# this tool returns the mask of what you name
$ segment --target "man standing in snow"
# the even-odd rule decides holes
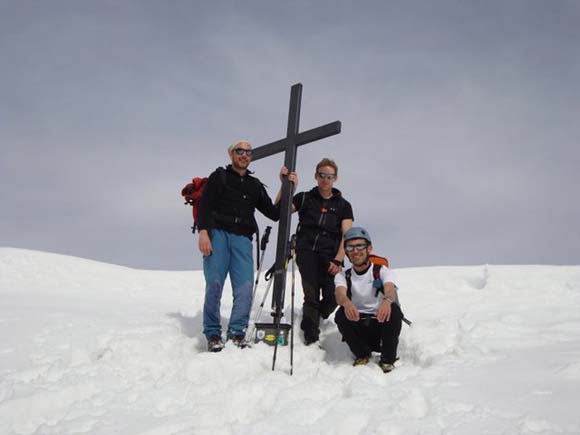
[[[317,164],[314,177],[318,185],[309,191],[296,194],[293,199],[293,210],[298,211],[299,217],[296,244],[296,260],[301,276],[304,295],[303,314],[301,325],[304,335],[305,344],[309,345],[319,340],[319,318],[327,319],[337,307],[334,295],[334,275],[340,271],[343,264],[344,252],[342,241],[343,235],[352,225],[353,215],[351,204],[343,198],[341,192],[333,186],[337,179],[337,165],[332,159],[324,158]]]
[[[241,349],[249,345],[244,339],[248,324],[252,300],[253,272],[252,237],[258,227],[254,215],[256,209],[270,219],[278,221],[280,213],[279,208],[273,204],[263,185],[248,168],[252,157],[252,147],[248,141],[239,140],[227,149],[232,162],[224,169],[220,168],[210,175],[199,205],[198,219],[199,237],[199,249],[203,256],[204,275],[206,283],[203,316],[203,332],[208,341],[208,351],[219,352],[225,346],[222,337],[220,311],[221,297],[226,276],[229,272],[233,293],[233,305],[226,337]],[[296,185],[297,178],[295,173],[288,174],[286,168],[282,168],[281,176],[288,175],[289,180]]]
[[[354,227],[348,230],[344,237],[344,246],[347,255],[353,267],[335,276],[335,291],[337,303],[341,306],[335,316],[335,321],[342,335],[355,357],[354,365],[365,365],[369,362],[372,350],[381,353],[379,364],[382,370],[386,373],[392,371],[396,360],[397,349],[403,316],[399,305],[396,282],[394,274],[387,266],[380,266],[380,283],[383,288],[378,288],[374,285],[375,281],[373,266],[368,258],[372,251],[372,244],[370,236],[364,228]]]

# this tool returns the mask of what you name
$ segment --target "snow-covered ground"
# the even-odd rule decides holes
[[[580,266],[484,266],[397,269],[404,312],[415,324],[402,330],[397,370],[386,375],[375,365],[352,367],[351,356],[331,320],[323,324],[321,347],[305,347],[296,333],[293,376],[289,375],[289,347],[279,348],[276,372],[271,372],[272,348],[262,344],[243,350],[227,347],[219,354],[209,354],[201,332],[204,278],[201,272],[167,272],[136,270],[68,256],[0,247],[0,434],[100,434],[104,435],[285,434],[580,434]],[[225,290],[222,311],[224,325],[231,309],[231,291]],[[259,286],[257,299],[261,299],[266,285]],[[286,302],[289,320],[289,293]]]

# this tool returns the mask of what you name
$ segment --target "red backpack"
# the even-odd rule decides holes
[[[197,219],[200,201],[209,177],[198,178],[198,177],[193,178],[191,183],[189,183],[181,190],[181,194],[185,200],[185,204],[188,204],[192,206],[193,225],[191,228],[193,233],[195,233],[197,226]],[[215,170],[220,174],[221,186],[225,186],[226,172],[224,168],[220,167]]]

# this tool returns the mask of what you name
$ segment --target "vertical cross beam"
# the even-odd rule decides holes
[[[272,305],[274,312],[276,321],[279,321],[282,314],[281,311],[284,304],[284,298],[286,283],[286,269],[285,265],[288,254],[288,243],[290,234],[292,207],[293,189],[290,181],[285,177],[282,184],[280,210],[280,218],[278,232]],[[284,164],[290,172],[294,172],[296,168],[297,152],[297,146],[294,140],[298,134],[302,91],[302,84],[295,84],[291,89],[287,130],[285,159]]]
[[[303,132],[299,134],[299,124],[302,90],[302,84],[298,83],[292,86],[291,91],[287,131],[286,137],[271,143],[258,147],[253,150],[252,162],[280,152],[285,152],[285,159],[284,164],[290,172],[294,172],[296,167],[297,147],[312,142],[341,133],[341,122],[337,121]],[[284,297],[286,285],[286,262],[288,255],[288,245],[291,225],[292,203],[293,192],[291,184],[287,177],[282,181],[280,212],[274,278],[274,288],[272,300],[272,306],[276,323],[279,324],[284,304]]]

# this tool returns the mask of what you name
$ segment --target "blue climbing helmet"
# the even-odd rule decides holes
[[[369,244],[372,244],[371,238],[369,234],[364,228],[360,227],[352,227],[345,233],[344,238],[344,243],[345,245],[347,241],[355,239],[362,239],[366,240]]]

